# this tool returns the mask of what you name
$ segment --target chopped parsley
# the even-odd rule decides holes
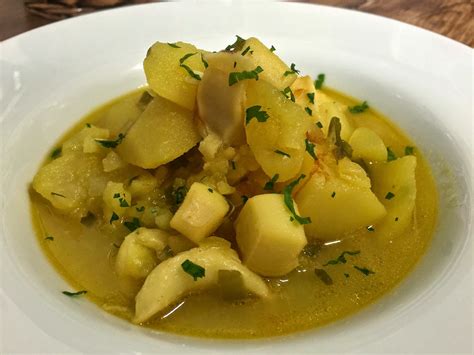
[[[363,104],[352,106],[353,107],[348,107],[348,109],[351,113],[356,114],[364,112],[365,110],[369,108],[367,101],[365,101],[361,103]]]
[[[92,127],[90,123],[86,123],[86,127],[89,128],[91,128]]]
[[[256,118],[258,122],[265,122],[269,117],[269,116],[266,111],[260,111],[261,107],[260,105],[256,105],[250,107],[246,109],[246,125],[247,123],[248,125],[252,118]]]
[[[53,241],[54,239],[54,237],[50,235],[48,235],[48,236],[44,238],[44,240],[48,240]]]
[[[225,51],[237,51],[242,49],[245,43],[245,39],[241,38],[240,36],[236,35],[236,40],[233,44],[229,45],[225,48]]]
[[[50,158],[54,160],[55,159],[61,156],[62,152],[62,147],[57,147],[59,148],[55,148],[52,152],[51,151]]]
[[[109,224],[113,224],[111,223],[117,220],[119,220],[119,216],[114,212],[113,212],[109,222]]]
[[[188,191],[187,187],[185,186],[180,186],[172,192],[172,196],[174,197],[174,201],[176,205],[180,205],[184,200]]]
[[[318,160],[318,159],[315,152],[314,147],[315,149],[315,144],[311,143],[308,139],[305,139],[305,142],[306,150],[314,160]]]
[[[412,146],[406,146],[405,149],[405,155],[413,155],[414,153],[414,147]]]
[[[331,195],[331,198],[335,198],[336,194],[336,193],[334,190]]]
[[[323,124],[319,121],[317,123],[316,121],[316,126],[321,129],[323,128]]]
[[[139,212],[143,212],[145,210],[145,206],[140,206],[142,207],[136,207],[136,211]]]
[[[56,196],[60,197],[65,198],[65,196],[61,194],[54,192],[49,193],[54,196]]]
[[[291,158],[290,154],[287,153],[283,151],[276,149],[278,150],[274,150],[274,152],[283,156],[285,156],[289,158]]]
[[[230,72],[228,82],[229,86],[231,86],[235,84],[240,81],[245,80],[252,79],[259,80],[259,74],[264,71],[262,70],[264,69],[259,66],[258,66],[253,70],[249,71],[235,72]]]
[[[233,68],[236,68],[237,64],[236,60],[235,62],[234,60]]]
[[[183,64],[184,62],[185,61],[190,57],[198,53],[196,52],[192,53],[189,53],[185,55],[181,58],[179,60],[180,64]]]
[[[286,76],[294,74],[298,74],[301,72],[295,68],[295,64],[293,63],[291,63],[290,69],[291,70],[285,71],[286,72],[282,75],[286,77]]]
[[[315,93],[307,93],[307,97],[308,97],[310,103],[314,104],[314,101]]]
[[[241,53],[241,56],[245,56],[249,51],[250,50],[250,46],[247,46],[245,50]]]
[[[214,192],[212,188],[208,188],[208,190],[211,194],[212,193]]]
[[[327,134],[329,140],[335,147],[333,150],[334,155],[338,161],[344,157],[352,158],[352,148],[349,143],[343,140],[340,135],[342,126],[338,117],[332,117],[329,125],[328,132],[328,136]]]
[[[130,207],[129,203],[123,198],[119,198],[120,207]]]
[[[180,67],[184,68],[191,77],[196,80],[200,81],[201,79],[201,77],[197,74],[188,66],[184,64],[180,64]]]
[[[327,272],[323,269],[315,268],[315,275],[326,285],[331,285],[333,284],[333,280],[332,279]]]
[[[295,97],[290,87],[286,87],[283,91],[281,91],[285,96],[286,97],[290,99],[291,101],[295,102]]]
[[[167,43],[170,47],[175,48],[182,48],[180,47],[174,43]]]
[[[292,192],[294,188],[301,180],[305,178],[305,174],[301,174],[298,178],[286,186],[283,190],[284,200],[285,204],[290,211],[292,215],[293,218],[300,224],[307,224],[311,223],[311,218],[309,217],[302,217],[297,214],[295,209],[294,204],[292,197]]]
[[[272,45],[270,49],[270,52],[273,52],[277,49]]]
[[[232,169],[232,170],[236,170],[236,165],[235,161],[231,160],[233,161],[230,161],[230,162]]]
[[[396,223],[399,219],[399,217],[396,217],[395,220]]]
[[[348,273],[344,273],[344,276],[347,278],[349,278],[350,275]]]
[[[394,196],[395,198],[395,194],[391,193],[393,192],[388,192],[385,197],[385,199],[389,200],[393,198]]]
[[[62,291],[63,294],[70,297],[74,297],[82,295],[87,293],[87,291],[86,290],[83,290],[76,292]]]
[[[107,140],[99,139],[95,139],[96,142],[106,148],[116,148],[122,141],[125,137],[125,135],[121,133],[120,133],[117,138],[118,139],[112,140]]]
[[[246,205],[244,204],[248,201],[249,197],[245,195],[242,195],[241,198],[244,205]]]
[[[275,174],[269,181],[265,183],[264,188],[264,190],[268,190],[270,191],[274,189],[274,185],[277,181],[279,177],[279,174]]]
[[[208,68],[208,63],[204,58],[202,52],[201,55],[201,60],[205,68]]]
[[[364,267],[360,267],[355,265],[353,267],[357,270],[364,274],[365,276],[369,276],[371,274],[375,274],[375,272]]]
[[[198,278],[203,278],[205,275],[205,269],[199,265],[198,265],[194,263],[188,259],[186,259],[181,265],[182,269],[187,273],[193,277],[194,281],[197,281]]]
[[[312,111],[309,107],[305,107],[305,109],[306,113],[310,116],[312,116]]]
[[[319,73],[321,74],[318,74],[317,78],[314,82],[314,86],[316,90],[320,90],[322,87],[325,80],[325,74],[323,73]]]
[[[124,222],[124,226],[131,232],[135,231],[137,229],[141,226],[138,218],[135,217],[131,220],[133,221],[126,221]]]
[[[372,226],[368,226],[367,229],[369,232],[374,232],[375,230],[376,229]]]
[[[387,147],[387,162],[389,162],[397,159],[397,158],[396,154],[392,151],[390,147]]]
[[[335,259],[330,260],[325,264],[323,266],[333,265],[342,264],[346,264],[347,260],[345,256],[347,255],[354,256],[360,254],[360,251],[344,251]]]

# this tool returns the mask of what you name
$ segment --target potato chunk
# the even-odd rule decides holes
[[[189,190],[183,202],[171,220],[170,226],[184,235],[197,244],[204,238],[212,234],[222,222],[229,209],[229,206],[225,198],[215,190],[201,183],[194,182]]]
[[[287,98],[277,89],[268,83],[260,81],[248,81],[246,109],[257,106],[261,106],[260,110],[266,112],[269,117],[263,123],[252,117],[246,126],[247,141],[258,163],[269,177],[279,174],[279,182],[286,181],[294,177],[300,170],[305,152],[305,142],[306,134],[311,124],[310,116],[299,106]]]
[[[327,135],[330,122],[333,117],[338,117],[340,121],[341,125],[341,138],[346,141],[348,141],[352,134],[355,128],[354,124],[352,120],[346,113],[348,109],[347,106],[340,103],[335,100],[325,93],[320,90],[316,90],[315,97],[316,109],[313,113],[320,121],[323,126],[322,128],[323,132]]]
[[[368,226],[376,222],[386,215],[385,208],[370,189],[371,183],[364,170],[357,164],[344,157],[338,164],[335,172],[322,173],[314,174],[306,184],[298,193],[295,198],[302,215],[311,217],[312,223],[305,225],[306,234],[311,237],[327,240],[339,239],[360,228]]]
[[[249,199],[244,206],[235,224],[237,242],[243,257],[243,263],[253,271],[264,276],[280,276],[288,273],[298,266],[298,256],[307,242],[303,226],[294,221],[290,221],[291,214],[284,202],[283,195],[279,194],[265,194],[255,196]],[[297,206],[294,207],[298,211]]]
[[[416,197],[416,180],[415,173],[417,160],[415,156],[406,156],[389,162],[377,163],[369,166],[369,172],[373,185],[374,192],[387,209],[387,214],[377,230],[379,234],[389,238],[404,231],[412,221]]]
[[[127,162],[143,168],[154,168],[171,161],[182,155],[194,146],[201,139],[194,125],[192,113],[163,98],[156,97],[147,107],[143,113],[127,133],[121,144],[116,149],[120,156]]]
[[[219,270],[231,270],[240,272],[245,288],[250,292],[260,297],[269,297],[269,292],[268,288],[261,278],[242,265],[236,252],[230,248],[230,243],[220,238],[212,237],[207,239],[198,247],[181,253],[160,263],[147,277],[143,286],[136,297],[136,312],[133,322],[138,323],[144,322],[157,313],[162,311],[188,294],[205,289],[217,283],[219,279]],[[187,260],[205,269],[205,273],[202,277],[194,279],[193,276],[184,271],[182,264]]]
[[[375,132],[368,128],[360,127],[353,132],[349,141],[349,143],[353,149],[352,156],[353,159],[362,159],[367,162],[376,162],[385,161],[387,157],[387,152],[386,147],[383,141]]]
[[[103,199],[104,203],[103,208],[103,214],[105,219],[109,220],[113,213],[120,217],[124,217],[128,209],[131,205],[131,196],[129,192],[125,190],[123,183],[120,183],[109,181],[106,186],[103,193]]]
[[[167,43],[156,42],[148,51],[144,63],[144,70],[150,88],[160,96],[165,98],[189,110],[193,111],[195,103],[197,88],[199,80],[193,79],[184,67],[180,66],[180,59],[189,54],[196,53],[185,60],[182,64],[187,66],[190,70],[202,73],[205,69],[201,56],[202,52],[192,45],[182,42],[177,42],[175,46],[171,46]]]
[[[120,247],[116,260],[116,270],[118,275],[122,277],[131,277],[135,279],[144,279],[154,268],[158,264],[157,252],[161,252],[167,245],[168,234],[157,229],[139,228],[126,236]]]

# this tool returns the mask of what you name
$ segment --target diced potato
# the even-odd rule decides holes
[[[310,237],[328,240],[341,239],[357,229],[371,225],[385,216],[386,212],[385,208],[370,189],[371,183],[364,170],[357,164],[352,162],[345,157],[337,164],[337,171],[326,173],[315,173],[302,189],[298,193],[295,198],[302,215],[311,217],[312,223],[305,225],[306,234]]]
[[[289,67],[273,52],[256,38],[252,37],[247,39],[238,54],[242,56],[242,55],[246,49],[247,53],[244,56],[250,59],[253,64],[253,70],[258,66],[263,67],[263,72],[259,75],[262,79],[268,82],[278,89],[281,90],[291,85],[297,77],[296,72],[285,76],[285,72],[291,71]],[[247,47],[250,47],[248,51]]]
[[[415,156],[406,156],[389,162],[371,164],[369,167],[369,172],[372,182],[374,192],[387,209],[387,214],[376,230],[387,239],[393,236],[400,235],[411,223],[415,206],[416,194],[416,178],[415,173],[417,161]],[[390,199],[390,196],[389,193],[394,194]]]
[[[212,67],[209,67],[205,72],[198,87],[197,98],[199,117],[206,130],[215,133],[228,145],[240,145],[245,143],[245,134],[243,122],[243,108],[245,97],[245,83],[242,81],[229,87],[229,73]]]
[[[127,164],[125,164],[117,153],[111,150],[107,155],[102,161],[104,172],[110,172],[116,170],[125,166]],[[98,145],[95,142],[96,146]]]
[[[154,190],[157,186],[157,179],[153,175],[148,172],[145,172],[135,177],[131,180],[130,185],[128,189],[134,198],[146,198],[148,194]]]
[[[199,80],[193,79],[183,66],[180,66],[180,59],[189,54],[196,53],[185,60],[182,64],[188,66],[192,71],[203,73],[205,68],[201,56],[202,51],[198,50],[195,46],[182,42],[175,43],[178,48],[173,47],[166,43],[156,42],[148,51],[144,63],[144,69],[147,80],[150,87],[155,93],[189,110],[193,111],[195,103],[197,88]]]
[[[316,101],[315,97],[313,98],[313,102],[310,102],[310,97],[309,99],[308,94],[316,95],[316,92],[312,78],[309,76],[305,76],[303,77],[299,77],[294,81],[290,87],[292,91],[295,98],[295,102],[302,108],[308,107],[313,112],[312,116],[313,121],[317,121],[317,117],[314,113],[317,112]]]
[[[108,221],[114,212],[117,216],[122,217],[126,215],[128,207],[130,207],[132,198],[130,193],[126,191],[123,184],[109,181],[106,186],[103,193],[104,209],[104,219],[105,217]]]
[[[216,191],[201,183],[195,182],[190,188],[183,202],[171,220],[170,224],[172,228],[180,232],[194,242],[198,243],[204,238],[212,234],[222,222],[229,209],[229,205],[223,196]]]
[[[383,141],[375,132],[368,128],[362,127],[358,128],[352,133],[349,143],[353,149],[352,156],[353,159],[362,159],[367,162],[378,162],[385,161],[387,157],[387,150],[385,145]]]
[[[106,151],[100,144],[95,141],[95,139],[108,139],[110,135],[108,129],[100,128],[90,124],[87,124],[81,131],[73,136],[64,143],[62,148],[63,154],[72,151],[82,151],[85,153],[93,153],[104,152]]]
[[[298,266],[298,256],[307,242],[303,226],[294,221],[290,220],[291,214],[284,202],[283,194],[265,194],[255,196],[249,199],[244,206],[235,224],[236,234],[236,240],[243,257],[243,263],[251,270],[263,276],[280,276],[288,273]],[[298,214],[298,209],[295,203],[295,209]]]
[[[261,111],[265,111],[269,116],[265,122],[259,122],[256,118],[252,118],[246,126],[247,141],[258,163],[269,177],[279,174],[279,182],[286,181],[294,177],[300,170],[305,152],[305,142],[306,134],[311,124],[311,119],[303,109],[283,95],[280,91],[264,81],[248,81],[246,109],[256,106],[261,106]],[[279,154],[275,151],[283,152],[288,155]]]
[[[322,129],[327,136],[330,122],[333,117],[337,117],[340,119],[341,127],[341,138],[346,141],[348,141],[352,134],[355,128],[355,126],[351,118],[346,115],[347,110],[347,106],[340,103],[333,99],[328,95],[324,93],[320,90],[316,90],[315,99],[315,109],[312,114],[320,121],[323,126]]]
[[[34,179],[32,184],[33,188],[45,198],[51,202],[54,207],[73,217],[78,218],[84,217],[88,213],[88,209],[90,182],[95,176],[102,171],[101,159],[95,155],[85,154],[78,152],[73,152],[64,155],[52,161],[40,168]]]
[[[173,216],[172,212],[167,208],[162,208],[161,210],[160,208],[156,214],[154,221],[157,227],[164,230],[168,230],[171,228],[170,223]]]
[[[158,262],[157,253],[162,251],[167,245],[168,234],[157,229],[139,228],[126,236],[120,247],[116,260],[116,270],[118,275],[122,277],[131,277],[137,279],[144,279],[154,269]]]
[[[219,270],[232,270],[240,272],[245,288],[250,292],[260,297],[269,297],[269,292],[268,288],[262,279],[242,265],[236,252],[230,248],[230,243],[220,238],[207,238],[203,244],[198,247],[181,253],[160,263],[148,276],[142,288],[136,296],[136,302],[134,323],[142,323],[190,293],[210,287],[219,281]],[[184,271],[182,264],[187,260],[205,269],[205,275],[196,278]]]
[[[116,149],[119,154],[125,161],[143,168],[154,168],[171,161],[182,155],[194,146],[201,139],[193,123],[192,113],[182,108],[163,98],[157,97],[148,105],[146,109],[134,125],[130,128],[122,142]]]

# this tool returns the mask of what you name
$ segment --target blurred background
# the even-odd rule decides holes
[[[444,35],[472,47],[474,46],[473,13],[473,2],[469,0],[306,0],[301,2],[335,6],[376,14],[406,22]],[[0,0],[0,41],[4,40],[24,32],[56,21],[97,11],[101,11],[120,6],[127,6],[160,1],[152,0],[21,0]],[[229,2],[233,0],[219,0]],[[244,0],[235,1],[245,2]]]

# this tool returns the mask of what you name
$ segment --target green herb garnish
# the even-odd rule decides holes
[[[170,47],[175,48],[182,48],[177,45],[173,43],[167,43]]]
[[[367,229],[369,232],[374,232],[375,230],[376,229],[372,226],[368,226]]]
[[[277,181],[279,177],[279,174],[275,174],[269,181],[265,183],[264,188],[264,190],[268,190],[270,191],[274,189],[274,185]]]
[[[174,201],[176,205],[180,205],[184,200],[188,191],[187,187],[185,186],[179,186],[177,189],[172,192],[172,194],[174,198],[175,201]]]
[[[243,204],[244,206],[247,201],[248,201],[249,197],[245,195],[242,195],[241,197]]]
[[[311,218],[309,217],[302,217],[297,214],[295,209],[294,204],[292,197],[292,192],[294,188],[301,180],[305,178],[305,174],[301,174],[298,178],[286,186],[283,190],[284,200],[285,204],[290,211],[291,213],[293,218],[300,224],[307,224],[311,223]]]
[[[395,194],[391,193],[393,192],[388,192],[385,197],[385,199],[389,200],[393,198],[394,196],[395,198]]]
[[[261,107],[260,105],[256,105],[246,109],[246,125],[247,123],[248,125],[252,118],[256,118],[258,122],[265,122],[269,117],[269,116],[266,111],[260,111]]]
[[[305,139],[305,142],[306,150],[314,160],[318,160],[318,159],[315,152],[315,144],[311,143],[308,139]]]
[[[366,276],[371,275],[369,274],[374,274],[376,273],[364,267],[360,267],[355,265],[353,267],[357,270],[364,274]]]
[[[286,87],[283,91],[281,91],[285,96],[287,98],[294,102],[295,102],[295,97],[290,87]],[[288,95],[289,93],[289,97]]]
[[[250,46],[247,46],[245,50],[241,53],[241,56],[245,56],[249,51],[250,50]]]
[[[309,107],[305,107],[305,109],[306,113],[310,116],[312,116],[312,111]]]
[[[321,129],[323,128],[323,124],[319,121],[317,123],[316,121],[316,126]]]
[[[347,260],[345,256],[346,255],[354,256],[360,254],[360,251],[344,251],[335,259],[330,260],[325,264],[322,266],[335,265],[340,264],[344,264],[348,261]]]
[[[135,231],[137,229],[141,226],[138,218],[135,217],[131,220],[133,221],[126,221],[124,222],[124,226],[131,232]]]
[[[136,211],[139,212],[143,212],[145,210],[145,206],[140,206],[142,207],[136,207]]]
[[[212,193],[214,192],[212,188],[208,188],[208,190],[211,194]]]
[[[62,293],[67,296],[72,297],[76,297],[87,293],[87,291],[85,290],[80,290],[82,291],[75,292],[63,291]]]
[[[254,79],[258,81],[259,79],[259,74],[264,71],[262,70],[264,69],[259,66],[258,66],[253,70],[249,71],[235,72],[230,72],[228,82],[229,86],[231,86],[242,80]]]
[[[291,70],[285,71],[286,72],[282,75],[286,77],[286,76],[294,74],[298,74],[301,72],[295,68],[295,64],[293,63],[291,63],[290,69]]]
[[[367,101],[365,101],[361,103],[363,104],[352,106],[354,107],[348,107],[348,109],[351,113],[356,114],[364,112],[365,110],[369,108]]]
[[[344,273],[344,276],[347,278],[349,278],[350,275],[348,273]]]
[[[274,150],[274,152],[280,155],[287,156],[285,157],[291,158],[290,154],[287,153],[283,151],[276,149],[278,150]]]
[[[272,45],[270,49],[270,52],[273,52],[277,49]]]
[[[414,147],[412,146],[406,146],[405,149],[405,155],[413,155],[414,153]]]
[[[230,161],[230,162],[232,169],[232,170],[236,170],[236,165],[235,161]]]
[[[225,48],[225,51],[238,51],[242,49],[244,44],[245,44],[245,39],[241,38],[240,36],[236,35],[236,40],[233,44],[229,45]]]
[[[331,195],[331,198],[335,198],[336,194],[336,193],[334,190]]]
[[[50,158],[54,160],[55,159],[61,156],[62,152],[62,147],[57,147],[59,148],[55,148],[52,152],[51,151]]]
[[[54,239],[54,237],[50,235],[48,235],[48,236],[44,238],[44,240],[48,240],[53,241]]]
[[[118,139],[112,140],[107,140],[99,139],[95,139],[96,142],[106,148],[116,148],[122,141],[125,137],[125,135],[121,133],[120,133],[117,138]]]
[[[114,212],[113,212],[109,222],[109,224],[113,224],[111,223],[117,220],[119,220],[119,216]]]
[[[395,220],[396,223],[399,219],[399,217],[396,217]]]
[[[310,103],[314,104],[314,101],[315,93],[307,93],[307,97],[308,97]]]
[[[181,265],[182,269],[187,273],[193,277],[194,281],[197,281],[198,278],[203,278],[205,275],[205,269],[202,267],[194,263],[188,259],[186,259]]]
[[[185,55],[181,58],[179,60],[180,64],[183,64],[184,62],[185,61],[190,57],[198,53],[196,52],[192,53],[189,53]]]
[[[396,154],[392,151],[390,147],[387,147],[387,162],[389,162],[397,159],[397,158]]]
[[[196,80],[200,81],[201,79],[201,77],[197,74],[188,66],[184,64],[180,64],[180,67],[184,68],[190,76]]]
[[[90,123],[86,123],[86,127],[89,128],[91,128],[92,127]]]
[[[208,68],[208,63],[204,58],[202,52],[201,55],[201,60],[205,68]]]
[[[325,80],[325,74],[323,73],[319,73],[321,74],[318,74],[317,78],[314,83],[314,86],[316,90],[320,90],[322,87]]]
[[[332,117],[329,125],[328,132],[328,136],[327,134],[329,140],[335,147],[333,150],[334,155],[338,161],[344,157],[352,158],[352,148],[349,143],[343,140],[340,135],[342,126],[338,117]]]
[[[317,268],[315,268],[315,274],[323,283],[327,285],[331,285],[333,284],[333,280],[325,270]]]
[[[124,207],[130,207],[129,203],[123,198],[119,198],[120,207],[126,208]]]
[[[235,62],[234,60],[233,68],[236,68],[237,64],[236,60]]]
[[[59,193],[53,192],[49,193],[54,196],[63,197],[61,198],[65,198],[67,197]]]

